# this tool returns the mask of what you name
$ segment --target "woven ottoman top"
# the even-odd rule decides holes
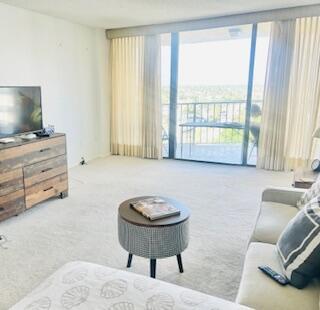
[[[154,196],[144,196],[140,197],[136,197],[125,201],[120,204],[119,209],[119,216],[124,220],[134,225],[141,226],[155,227],[176,225],[185,221],[189,218],[190,212],[188,208],[187,208],[177,201],[173,199],[164,197],[159,197],[165,200],[172,204],[181,211],[179,215],[178,215],[152,221],[146,218],[130,207],[130,203],[133,203],[139,200],[148,198],[152,198]]]

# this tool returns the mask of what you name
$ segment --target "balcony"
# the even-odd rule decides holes
[[[176,152],[174,158],[202,161],[236,164],[243,164],[243,156],[247,156],[247,164],[252,165],[256,165],[258,141],[260,129],[261,109],[262,100],[252,101],[248,144],[247,151],[244,141],[246,105],[246,100],[230,100],[228,101],[181,103],[177,104]],[[169,104],[163,104],[163,156],[168,157],[169,108]]]

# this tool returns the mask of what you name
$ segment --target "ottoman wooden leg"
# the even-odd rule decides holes
[[[177,257],[178,264],[180,273],[183,273],[184,272],[183,267],[181,254],[178,254]]]
[[[150,277],[155,278],[156,276],[156,259],[150,259]]]
[[[130,268],[131,266],[133,254],[129,253],[127,264],[127,268]]]

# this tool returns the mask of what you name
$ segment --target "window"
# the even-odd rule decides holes
[[[251,25],[187,32],[180,33],[178,88],[177,117],[177,142],[176,157],[179,158],[217,162],[236,163],[240,164],[242,159],[243,125],[245,118],[249,61],[250,57]]]
[[[254,165],[256,161],[258,140],[259,136],[264,80],[267,58],[270,25],[266,23],[259,25],[247,25],[183,32],[172,35],[172,43],[166,34],[162,39],[162,93],[163,115],[163,155],[173,158],[235,164],[247,164]],[[170,65],[171,59],[178,59],[176,67]],[[177,89],[177,96],[169,96]],[[172,113],[170,128],[169,124],[170,112]],[[169,156],[169,147],[174,147],[174,151],[170,150]],[[176,81],[177,85],[169,85]],[[170,78],[170,67],[172,71]]]

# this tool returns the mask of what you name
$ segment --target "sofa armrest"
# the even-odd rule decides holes
[[[301,197],[307,190],[306,189],[302,189],[287,187],[269,187],[264,190],[262,194],[262,201],[266,201],[280,203],[296,206],[297,202]]]

